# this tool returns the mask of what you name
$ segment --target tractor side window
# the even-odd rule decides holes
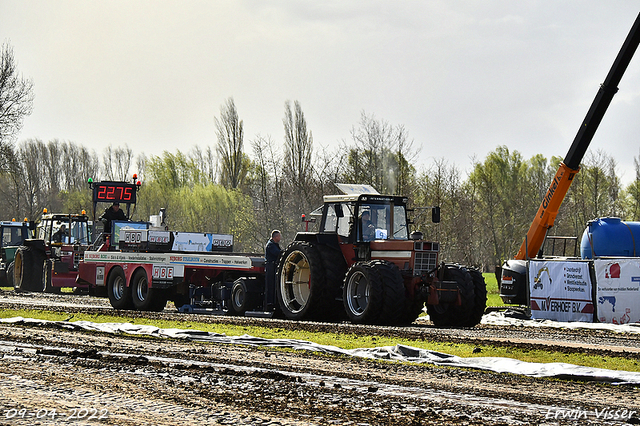
[[[49,241],[50,239],[50,230],[51,224],[49,220],[47,220],[40,224],[39,228],[38,229],[38,239],[43,239],[41,240]]]
[[[342,204],[342,210],[343,216],[338,219],[338,226],[337,233],[341,236],[348,237],[350,233],[351,220],[352,214],[352,206],[346,204]]]
[[[400,205],[401,206],[394,206],[394,224],[393,231],[394,229],[394,234],[393,238],[398,239],[408,239],[408,230],[406,218],[406,212],[404,206]]]
[[[336,232],[338,220],[335,210],[334,205],[331,204],[327,206],[327,211],[325,223],[324,227],[323,232]]]

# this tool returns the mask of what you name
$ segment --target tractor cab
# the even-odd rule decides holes
[[[37,238],[44,241],[46,246],[61,248],[66,245],[80,245],[87,246],[90,242],[90,236],[88,224],[88,215],[84,214],[44,214],[41,219],[36,232]]]
[[[360,261],[383,260],[396,264],[405,275],[422,275],[436,268],[439,248],[439,243],[422,241],[422,233],[418,232],[410,233],[409,226],[411,222],[408,218],[407,197],[380,194],[369,185],[335,184],[345,194],[324,196],[324,206],[312,213],[311,217],[320,217],[319,226],[320,234],[336,234],[345,258],[352,261],[348,263]],[[434,223],[440,219],[434,214]]]
[[[13,268],[12,264],[14,260],[16,250],[22,245],[23,241],[32,237],[32,230],[34,226],[34,222],[28,222],[25,218],[25,222],[9,221],[0,221],[0,287],[13,286]]]
[[[394,196],[363,194],[350,194],[346,195],[326,196],[320,224],[320,231],[329,233],[334,232],[338,234],[342,242],[356,243],[369,242],[379,240],[409,240],[406,206],[407,198]]]

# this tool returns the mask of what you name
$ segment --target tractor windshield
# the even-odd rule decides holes
[[[72,244],[76,243],[83,244],[88,244],[89,236],[88,223],[85,221],[70,220],[67,218],[59,219],[48,219],[44,221],[40,228],[40,238],[53,243],[57,243]]]
[[[22,242],[25,238],[23,235],[22,227],[10,226],[3,228],[2,245],[3,247],[14,246],[18,246],[22,244]]]
[[[360,221],[359,232],[359,240],[364,241],[395,239],[408,239],[405,207],[401,205],[395,206],[391,210],[391,205],[387,204],[372,204],[361,204],[359,210],[359,217]]]

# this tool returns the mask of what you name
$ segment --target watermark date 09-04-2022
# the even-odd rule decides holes
[[[38,409],[16,408],[2,409],[2,416],[5,420],[16,419],[30,419],[53,420],[76,421],[101,420],[108,418],[109,414],[109,409],[89,408],[73,408],[62,410],[54,408],[50,409],[44,408]]]

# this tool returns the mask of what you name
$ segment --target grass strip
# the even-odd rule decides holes
[[[566,353],[536,349],[530,350],[510,347],[416,340],[374,336],[357,336],[353,334],[315,332],[251,326],[242,326],[230,324],[211,324],[192,321],[156,320],[141,318],[125,318],[101,314],[74,314],[37,310],[1,310],[0,318],[20,317],[60,321],[77,321],[81,320],[102,323],[106,322],[121,323],[128,322],[143,325],[150,325],[162,328],[173,328],[192,329],[225,334],[229,336],[248,334],[256,337],[305,340],[324,345],[333,345],[344,349],[367,348],[400,344],[441,352],[462,357],[505,357],[523,361],[543,363],[560,362],[584,366],[636,372],[640,371],[637,359],[628,359],[623,357],[592,355],[585,353]]]

